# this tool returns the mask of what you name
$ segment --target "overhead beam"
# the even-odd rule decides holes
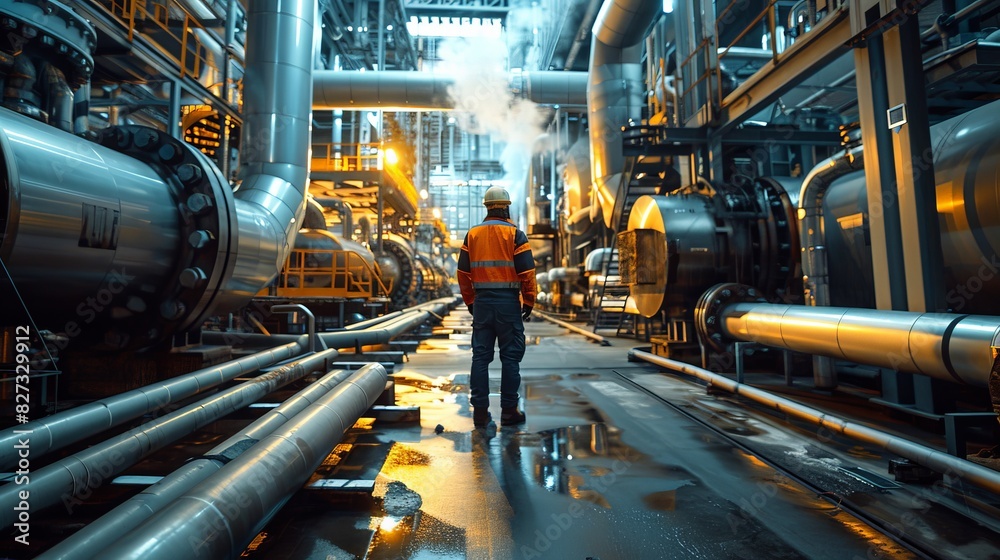
[[[755,74],[724,98],[720,114],[720,120],[714,134],[723,134],[778,100],[782,95],[804,81],[818,69],[829,64],[849,50],[852,32],[846,3],[836,11],[826,17],[813,29],[801,37],[787,49],[768,62]]]

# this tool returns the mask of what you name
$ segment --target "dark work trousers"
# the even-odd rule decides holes
[[[478,290],[473,305],[473,323],[472,346],[473,356],[470,376],[471,404],[475,407],[489,407],[489,380],[488,367],[494,357],[494,345],[499,340],[500,358],[502,364],[501,393],[500,403],[502,408],[512,408],[518,405],[520,379],[519,364],[525,353],[525,341],[519,294],[518,290]]]

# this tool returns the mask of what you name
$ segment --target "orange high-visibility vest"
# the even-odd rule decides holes
[[[526,235],[511,222],[498,218],[488,217],[485,221],[471,228],[467,234],[460,253],[458,269],[458,279],[464,301],[468,305],[474,303],[476,290],[497,289],[519,290],[523,304],[533,306],[536,292],[535,281],[534,261]]]

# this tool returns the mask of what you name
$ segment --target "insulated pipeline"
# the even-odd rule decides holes
[[[599,210],[603,212],[604,224],[611,227],[612,212],[620,183],[623,179],[624,159],[621,138],[621,128],[631,120],[638,122],[645,104],[641,62],[643,42],[648,30],[662,12],[661,4],[644,0],[605,0],[594,24],[587,95],[588,103],[590,147],[594,198],[591,205],[591,218],[595,219]]]
[[[90,496],[93,490],[143,458],[187,434],[252,403],[271,392],[316,370],[326,371],[337,354],[336,350],[326,350],[281,367],[134,429],[32,472],[29,483],[25,485],[8,484],[0,488],[0,528],[12,526],[15,521],[19,493],[30,492],[32,510],[40,510],[61,502],[71,509]]]
[[[806,353],[888,368],[898,371],[921,374],[942,380],[986,387],[994,361],[991,348],[1000,335],[1000,317],[935,313],[921,313],[858,308],[824,307],[764,303],[753,301],[760,296],[753,288],[737,284],[720,284],[706,291],[698,303],[695,313],[696,328],[702,340],[718,349],[724,348],[726,340],[746,341]]]
[[[150,385],[54,414],[18,427],[18,431],[31,431],[31,454],[33,459],[189,397],[243,375],[250,374],[280,361],[295,357],[303,351],[304,346],[294,341],[222,364],[206,368],[159,383]],[[15,434],[13,428],[0,432],[0,470],[12,469],[16,464],[17,458],[14,452],[14,446],[22,435]]]
[[[369,364],[320,400],[296,416],[278,431],[268,436],[135,530],[122,537],[117,543],[99,554],[103,558],[155,560],[175,560],[179,557],[235,558],[286,502],[305,483],[344,434],[383,392],[388,377],[384,368],[377,364]]]
[[[220,470],[226,462],[238,456],[253,444],[274,432],[300,412],[329,393],[350,376],[353,372],[339,370],[330,373],[310,385],[236,434],[198,458],[191,461],[69,537],[40,556],[35,560],[83,560],[92,558],[101,550],[111,545],[122,535],[127,533],[164,508],[195,486]]]

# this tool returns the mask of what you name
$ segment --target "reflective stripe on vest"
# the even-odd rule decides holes
[[[521,286],[521,282],[474,282],[472,286],[476,289],[513,289],[520,290]]]

